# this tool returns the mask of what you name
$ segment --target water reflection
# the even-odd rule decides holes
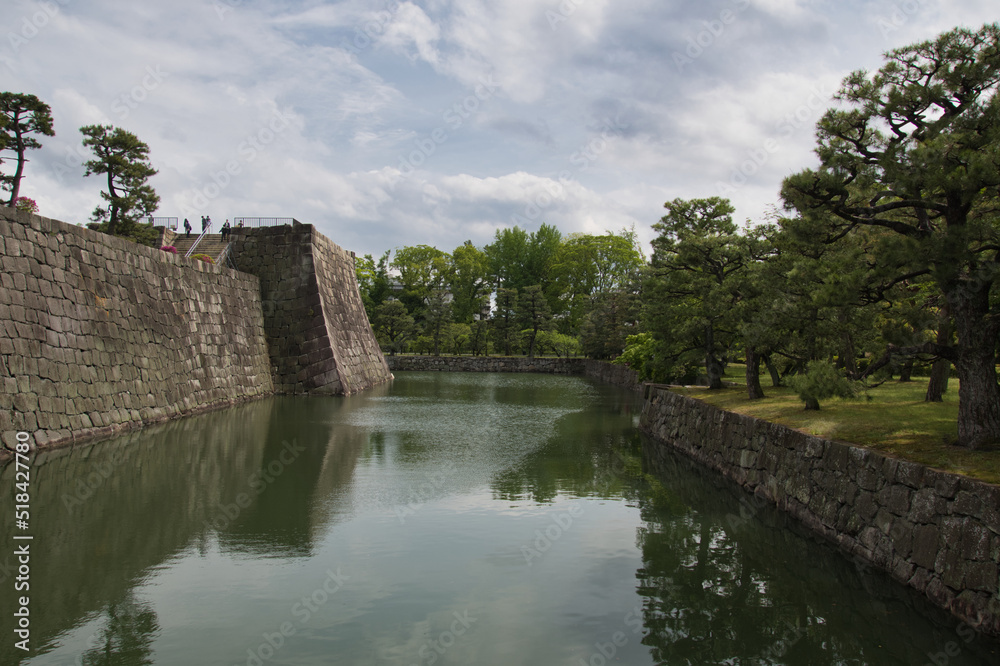
[[[644,560],[636,575],[652,655],[661,664],[923,664],[956,638],[958,625],[915,593],[816,540],[792,520],[713,473],[643,438],[647,488],[637,496],[644,523],[637,536]],[[947,657],[949,665],[1000,663],[996,643],[982,638],[963,644],[960,654]]]
[[[716,476],[644,442],[635,430],[637,397],[574,377],[406,373],[391,386],[349,398],[274,398],[170,424],[100,444],[55,452],[37,460],[33,475],[32,645],[43,647],[30,666],[85,664],[331,664],[588,664],[922,664],[956,638],[954,625],[886,578],[864,571]],[[948,664],[1000,663],[990,645],[977,638]],[[0,605],[12,608],[13,598],[8,555],[0,555]],[[24,656],[0,642],[0,664],[15,664]],[[11,490],[13,467],[0,471],[0,490]],[[266,641],[287,624],[291,630],[275,649]],[[0,523],[6,535],[13,529],[11,512],[2,512]],[[0,629],[10,636],[10,616],[4,613]]]
[[[104,625],[91,639],[92,646],[83,653],[80,661],[85,666],[109,666],[127,663],[137,666],[143,666],[154,663],[152,656],[152,642],[159,629],[157,616],[150,604],[141,602],[129,594],[124,599],[110,603],[104,612]]]
[[[42,610],[32,617],[32,644],[46,651],[66,629],[106,617],[103,627],[89,637],[83,663],[142,663],[142,634],[157,627],[155,611],[132,597],[132,589],[189,547],[203,553],[214,542],[223,552],[266,557],[307,557],[333,515],[340,487],[348,483],[367,436],[350,428],[333,429],[330,409],[350,409],[352,401],[274,398],[146,429],[104,442],[41,454],[32,463],[32,552],[31,605]],[[6,579],[0,591],[3,608],[13,608],[16,597],[9,579],[16,567],[9,553],[0,560],[0,569]],[[0,664],[14,664],[23,656],[7,640],[0,644]],[[12,511],[0,514],[3,534],[14,532]],[[2,470],[4,488],[10,488],[14,469],[12,464]],[[5,613],[1,624],[4,635],[12,634],[11,618]]]

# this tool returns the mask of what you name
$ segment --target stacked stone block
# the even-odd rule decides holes
[[[583,375],[627,389],[638,390],[640,384],[636,372],[625,366],[591,359],[538,357],[534,359],[522,357],[472,356],[418,356],[407,355],[386,357],[390,370],[394,371],[496,372],[520,372],[577,375]]]
[[[640,427],[658,441],[718,471],[787,512],[858,559],[860,563],[886,571],[897,580],[921,592],[935,604],[952,612],[975,629],[1000,637],[1000,487],[885,456],[866,449],[814,437],[780,425],[721,410],[656,386],[648,386]]]
[[[350,394],[387,381],[391,376],[368,321],[357,285],[353,256],[336,245],[309,225],[297,224],[256,229],[233,229],[231,256],[238,269],[257,276],[260,280],[262,305],[276,392],[287,394]]]
[[[37,446],[84,439],[272,393],[273,388],[266,358],[257,279],[72,225],[0,206],[0,386],[0,432],[8,445],[18,430],[32,433]]]

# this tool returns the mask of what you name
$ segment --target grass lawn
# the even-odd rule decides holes
[[[1000,485],[1000,449],[972,451],[953,445],[957,438],[958,382],[953,377],[942,403],[924,403],[927,378],[916,378],[911,382],[889,381],[853,399],[829,399],[821,402],[820,411],[805,411],[801,400],[787,387],[772,388],[768,377],[762,375],[762,384],[766,398],[754,402],[747,398],[743,365],[728,366],[726,382],[740,385],[712,391],[699,387],[676,389],[679,393],[708,402],[723,409],[779,423],[810,434],[863,446],[883,453]]]

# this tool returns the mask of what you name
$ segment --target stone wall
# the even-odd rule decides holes
[[[1000,637],[1000,593],[997,576],[1000,565],[1000,487],[884,456],[869,450],[814,437],[776,424],[725,411],[657,386],[648,386],[640,427],[660,443],[681,451],[773,503],[863,562],[884,570],[895,579],[914,588],[979,631]]]
[[[263,314],[276,391],[285,394],[350,394],[390,380],[391,375],[369,324],[357,286],[353,256],[307,225],[298,224],[256,229],[233,229],[231,257],[238,269],[259,276]]]
[[[32,432],[36,445],[50,445],[109,435],[117,431],[267,395],[273,391],[261,313],[259,281],[255,277],[181,257],[73,225],[0,206],[0,430],[5,443],[12,445],[16,431]]]
[[[588,359],[539,357],[532,360],[524,357],[470,356],[437,356],[408,355],[385,357],[392,371],[437,371],[460,372],[529,372],[555,374],[584,375],[628,389],[638,390],[640,386],[636,373],[626,366]]]

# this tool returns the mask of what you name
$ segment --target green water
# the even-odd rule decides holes
[[[997,646],[928,609],[918,598],[807,536],[743,493],[671,454],[656,454],[636,431],[639,406],[635,396],[579,378],[533,375],[401,373],[391,386],[347,398],[277,398],[184,420],[34,461],[31,480],[31,652],[14,649],[13,510],[0,514],[5,543],[0,565],[3,639],[0,664],[418,665],[791,664],[1000,664]],[[3,507],[13,507],[13,465],[2,470]]]

